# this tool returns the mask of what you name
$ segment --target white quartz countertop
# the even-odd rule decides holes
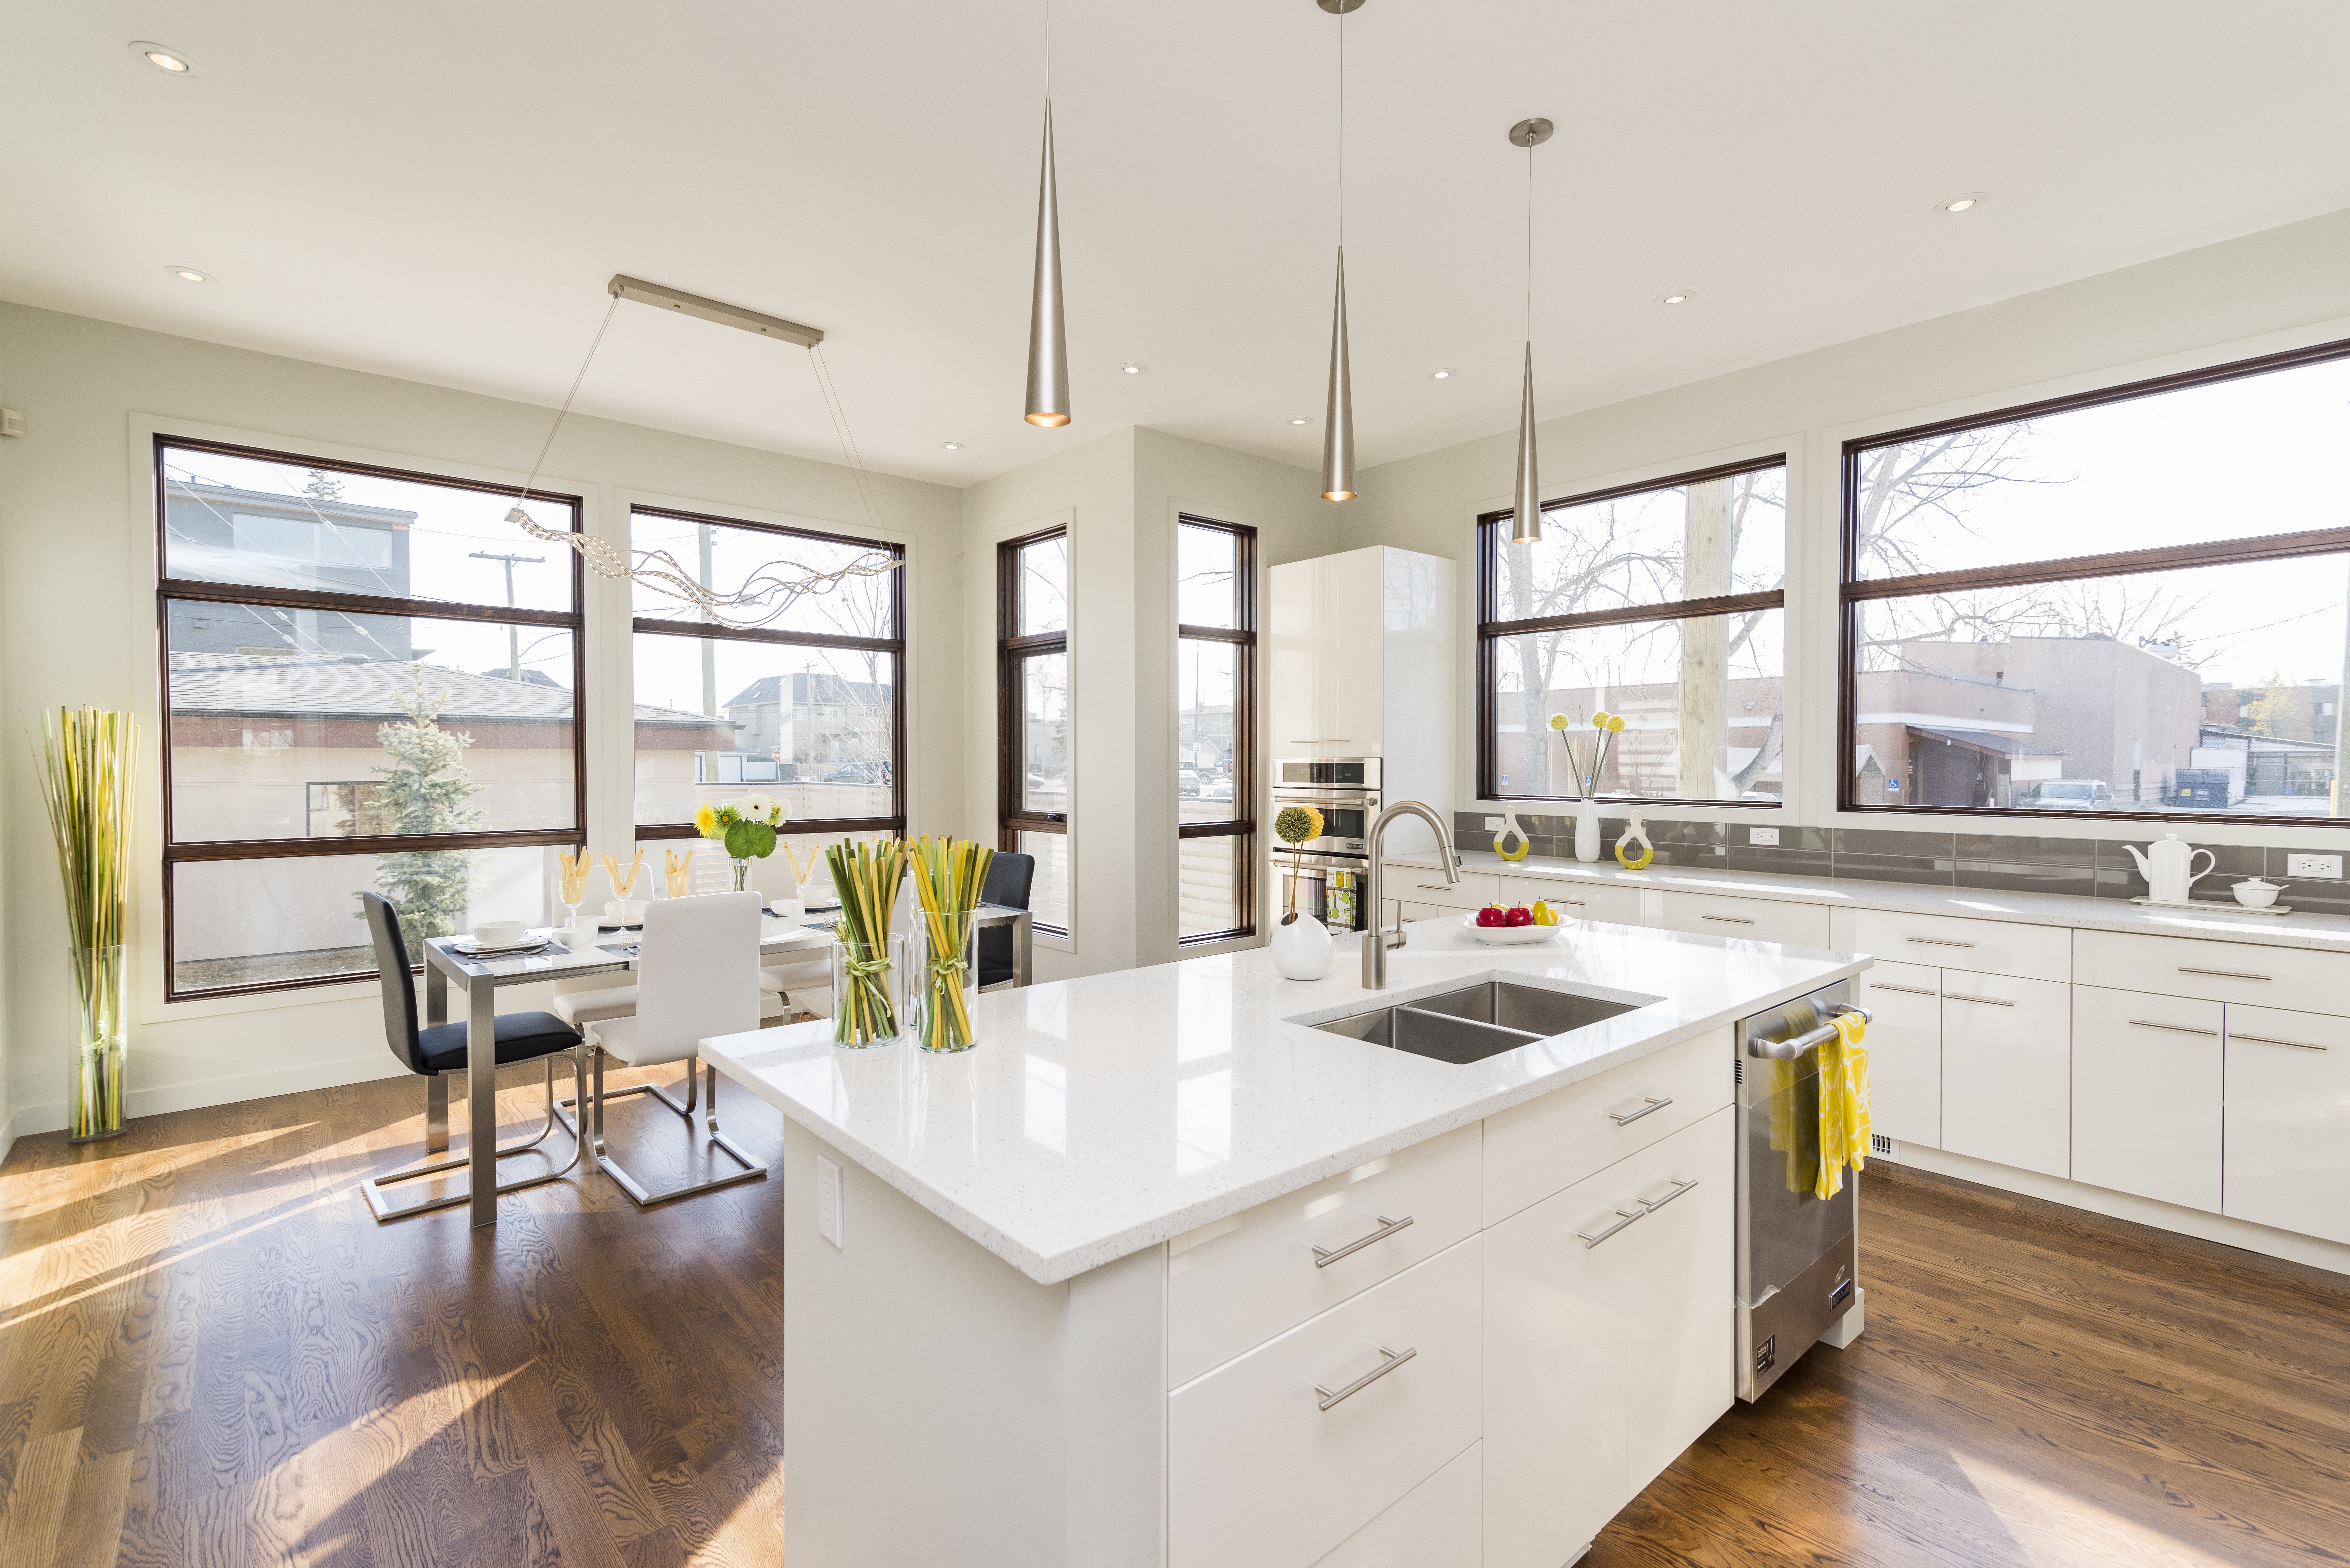
[[[1509,862],[1488,851],[1471,851],[1459,857],[1463,871],[1568,882],[1596,883],[1859,909],[1922,913],[2350,952],[2350,918],[2320,914],[2260,915],[2217,905],[2185,909],[2143,906],[2118,899],[1658,866],[1635,873],[1607,861],[1592,865],[1550,857]],[[1388,864],[1438,869],[1441,863],[1434,851],[1382,857]]]
[[[863,1051],[835,1048],[828,1019],[703,1041],[703,1057],[868,1170],[1041,1283],[1050,1284],[1866,970],[1868,959],[1773,944],[1588,923],[1563,926],[1551,944],[1485,948],[1448,919],[1411,924],[1409,945],[1390,953],[1388,991],[1361,990],[1357,949],[1343,940],[1332,973],[1312,983],[1283,980],[1260,949],[980,995],[977,1047],[956,1056],[931,1056],[908,1043]],[[1305,1027],[1498,973],[1627,1000],[1656,996],[1656,1003],[1468,1065],[1444,1064]]]

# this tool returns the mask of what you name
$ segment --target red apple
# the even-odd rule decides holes
[[[1500,905],[1490,905],[1480,909],[1477,916],[1477,924],[1482,928],[1501,928],[1508,923],[1506,911]]]
[[[1520,905],[1507,910],[1503,924],[1512,928],[1529,926],[1534,922],[1530,907]]]

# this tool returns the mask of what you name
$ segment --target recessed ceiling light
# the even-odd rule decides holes
[[[165,267],[168,274],[182,281],[192,284],[213,284],[215,280],[213,275],[197,269],[175,265]]]
[[[1120,370],[1124,373],[1136,376],[1147,373],[1149,367],[1139,363],[1128,362],[1119,366]]]
[[[1440,369],[1430,373],[1430,379],[1441,380],[1451,378],[1452,373],[1448,369]]]
[[[192,61],[177,50],[157,43],[143,40],[131,42],[128,47],[132,54],[161,71],[176,76],[191,76],[201,74]]]
[[[943,451],[953,452],[963,450],[963,443],[953,441],[945,441],[941,443]]]
[[[1970,211],[1983,203],[1987,199],[1987,193],[1980,192],[1971,192],[1937,202],[1934,209],[1938,212],[1955,214]]]
[[[1657,296],[1655,304],[1664,306],[1677,306],[1690,302],[1695,298],[1694,291],[1683,290],[1676,290]]]
[[[1302,417],[1293,419],[1289,421],[1292,426],[1305,426],[1309,425],[1314,421],[1309,418]]]

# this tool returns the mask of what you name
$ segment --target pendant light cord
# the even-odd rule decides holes
[[[1345,234],[1345,165],[1346,78],[1344,36],[1347,12],[1339,12],[1338,41],[1337,120],[1337,235],[1339,247],[1343,249]]]
[[[1531,343],[1531,279],[1534,245],[1533,225],[1534,218],[1534,144],[1530,138],[1527,149],[1528,155],[1526,218],[1525,308],[1525,335],[1527,343]]]
[[[615,294],[588,352],[560,408],[531,472],[515,504],[518,509],[530,493],[597,353],[620,301],[620,296]]]

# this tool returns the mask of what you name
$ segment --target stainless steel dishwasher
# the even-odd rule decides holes
[[[1736,1290],[1738,1396],[1751,1403],[1852,1310],[1858,1297],[1856,1233],[1858,1178],[1849,1171],[1837,1195],[1823,1201],[1814,1193],[1820,1163],[1818,1046],[1834,1036],[1835,1014],[1868,1012],[1849,1002],[1850,981],[1842,981],[1740,1023],[1735,1029],[1737,1097]]]

